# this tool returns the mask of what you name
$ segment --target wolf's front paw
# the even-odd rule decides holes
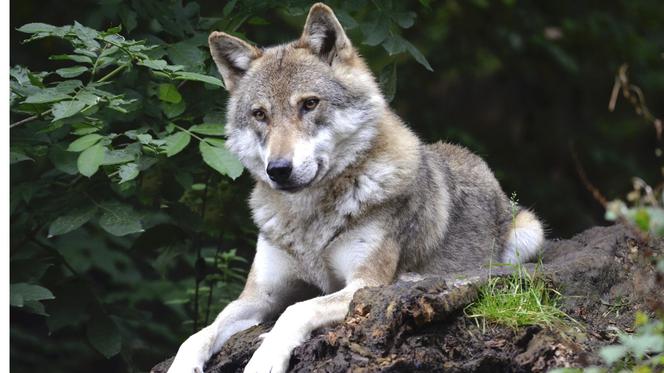
[[[205,360],[201,354],[201,350],[196,342],[194,335],[182,344],[177,353],[167,373],[204,373],[203,367],[204,369]]]
[[[284,341],[275,341],[275,337],[268,333],[261,336],[263,342],[253,355],[244,370],[244,373],[282,373],[286,372],[289,366],[292,348],[290,343],[284,343]]]
[[[176,359],[170,367],[167,373],[204,373],[202,364],[189,364],[184,362],[180,362]]]

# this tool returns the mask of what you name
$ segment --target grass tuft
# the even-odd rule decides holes
[[[561,310],[559,306],[560,294],[543,278],[537,275],[537,270],[532,275],[525,270],[522,265],[518,264],[512,274],[504,277],[490,277],[487,283],[480,288],[478,300],[467,307],[464,311],[467,317],[475,320],[478,325],[486,329],[487,324],[497,324],[515,328],[529,325],[550,326],[561,323],[566,319],[570,319],[568,315]]]

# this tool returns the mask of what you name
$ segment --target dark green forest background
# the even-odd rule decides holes
[[[180,341],[207,322],[240,291],[257,236],[245,202],[253,182],[246,172],[234,180],[240,169],[223,151],[223,112],[226,96],[207,51],[206,38],[212,29],[232,32],[262,46],[298,38],[310,1],[284,1],[28,0],[11,1],[11,119],[11,371],[90,372],[144,371],[174,353]],[[661,0],[619,1],[419,1],[333,1],[329,2],[380,80],[397,113],[427,142],[442,140],[463,144],[486,159],[508,194],[516,193],[521,204],[533,208],[547,222],[549,237],[567,237],[590,226],[607,224],[605,210],[578,177],[579,164],[600,192],[609,199],[623,198],[632,188],[631,177],[638,176],[654,187],[662,181],[662,159],[654,153],[661,143],[652,124],[635,113],[633,106],[619,96],[614,112],[607,109],[619,66],[629,64],[628,78],[641,89],[654,116],[664,116],[664,4]],[[81,24],[65,30],[33,25],[18,31],[25,24],[38,22],[58,26],[72,25]],[[145,49],[131,39],[157,47]]]

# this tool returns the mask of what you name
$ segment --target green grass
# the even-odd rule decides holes
[[[502,277],[490,277],[486,284],[480,287],[478,300],[467,307],[464,311],[467,317],[475,320],[478,325],[486,328],[487,324],[494,324],[503,325],[514,328],[530,325],[550,326],[554,324],[561,323],[566,319],[571,319],[559,307],[560,294],[547,283],[545,279],[537,275],[537,271],[531,275],[520,265],[516,265],[512,274]]]

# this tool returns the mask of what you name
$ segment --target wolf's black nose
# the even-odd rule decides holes
[[[286,182],[291,174],[292,170],[292,163],[285,159],[278,159],[270,162],[268,164],[266,171],[270,178],[277,183],[281,184]]]

